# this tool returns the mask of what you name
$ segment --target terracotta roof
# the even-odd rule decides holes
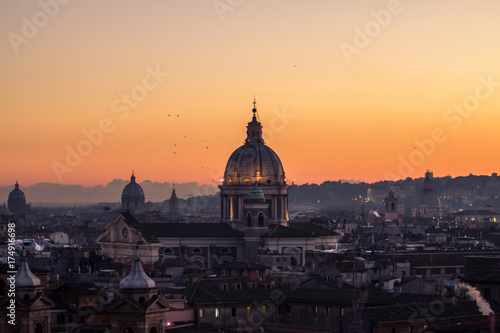
[[[272,230],[262,235],[262,238],[314,238],[324,236],[340,236],[339,234],[333,231],[328,230],[314,223],[308,222],[290,222],[288,227],[280,225],[275,226]]]
[[[269,269],[269,267],[262,265],[254,263],[238,261],[233,261],[235,262],[226,262],[215,266],[216,268],[233,269],[238,269],[245,270],[243,269],[252,270],[262,270]]]
[[[230,288],[226,290],[221,289],[221,283],[225,283],[229,286],[235,282],[223,279],[210,279],[208,280],[200,280],[195,286],[190,289],[190,302],[197,304],[237,304],[243,302],[249,302],[270,300],[273,289],[260,288],[252,289],[248,288],[244,283],[240,284],[242,289],[236,290]]]
[[[66,287],[75,293],[80,295],[85,294],[96,294],[99,292],[99,288],[93,283],[84,282],[78,283],[70,283],[68,282],[59,287],[58,290],[60,290],[65,287]]]
[[[411,304],[368,308],[360,311],[371,320],[370,321],[378,323],[383,322],[395,322],[400,321],[407,322],[409,317],[414,319],[412,320],[425,319],[425,311],[421,311],[427,307],[432,308],[437,303],[433,302],[426,304]],[[477,316],[481,314],[475,301],[457,301],[456,304],[449,302],[440,302],[439,305],[443,310],[433,314],[434,317],[441,318],[448,318],[450,317],[457,318],[465,316]],[[496,313],[500,312],[500,305],[495,301],[490,301],[493,311]]]
[[[134,228],[141,232],[142,236],[149,242],[158,242],[158,238],[178,238],[182,237],[187,238],[229,237],[235,237],[239,238],[244,236],[244,233],[233,229],[228,225],[224,223],[144,223],[140,223],[132,214],[125,212],[126,213],[121,213],[124,218],[124,222],[129,226]]]

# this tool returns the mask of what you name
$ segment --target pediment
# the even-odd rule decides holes
[[[113,312],[118,311],[143,311],[144,309],[139,306],[134,302],[128,299],[121,299],[116,302],[108,306],[108,309]]]
[[[43,295],[40,297],[35,301],[31,304],[30,309],[44,308],[49,307],[54,307],[55,305],[55,303],[45,295]]]

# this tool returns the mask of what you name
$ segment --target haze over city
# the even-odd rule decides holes
[[[500,6],[496,1],[378,1],[232,1],[151,1],[146,4],[132,1],[60,1],[58,7],[44,8],[37,2],[0,2],[0,28],[5,37],[0,41],[2,73],[0,106],[2,110],[1,186],[12,185],[17,179],[23,187],[43,182],[91,186],[106,184],[116,178],[129,179],[132,168],[140,181],[218,183],[228,157],[245,139],[245,127],[251,118],[254,97],[267,144],[281,157],[289,183],[319,183],[332,179],[351,179],[369,182],[422,176],[430,168],[436,177],[490,174],[498,171],[500,156],[495,140],[499,120],[500,86],[499,55],[500,23],[497,16]]]

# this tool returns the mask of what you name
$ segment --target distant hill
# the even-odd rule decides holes
[[[321,210],[334,208],[357,209],[364,205],[368,209],[378,209],[382,207],[383,200],[392,189],[402,199],[406,206],[412,206],[416,197],[423,187],[423,177],[414,179],[410,178],[403,180],[372,183],[341,181],[326,181],[321,184],[314,184],[292,185],[289,191],[289,202],[291,207],[299,205],[314,207]],[[449,210],[468,209],[483,207],[488,204],[494,207],[495,211],[500,211],[500,178],[494,174],[490,176],[478,176],[472,175],[461,177],[437,177],[433,179],[432,186],[436,194],[440,195],[443,206]],[[35,206],[38,203],[63,203],[72,204],[83,203],[120,202],[123,189],[130,180],[115,179],[108,184],[88,187],[77,185],[64,185],[52,183],[42,183],[24,187],[21,182],[20,187],[24,192],[27,200]],[[146,195],[146,201],[161,202],[169,199],[172,191],[172,183],[167,182],[161,183],[146,180],[140,183]],[[218,193],[219,189],[212,185],[201,185],[192,182],[175,184],[176,192],[179,198],[211,196]],[[8,194],[14,189],[14,185],[0,187],[0,202],[7,202]],[[214,200],[213,205],[219,205]]]

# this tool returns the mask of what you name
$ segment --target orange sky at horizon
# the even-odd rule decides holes
[[[488,175],[499,171],[500,153],[495,144],[500,104],[500,45],[499,2],[488,0],[477,3],[465,0],[421,1],[398,0],[350,1],[230,1],[224,0],[167,2],[156,0],[143,4],[132,1],[73,1],[43,0],[39,2],[0,2],[0,28],[5,37],[0,42],[2,113],[0,186],[13,184],[17,179],[22,186],[45,182],[86,185],[106,184],[115,178],[128,179],[133,168],[138,181],[216,183],[221,177],[230,154],[243,143],[255,95],[266,142],[279,156],[289,180],[301,184],[346,179],[374,182],[379,180],[422,177],[428,168],[436,176]],[[84,153],[68,164],[68,150],[79,150]],[[83,132],[97,132],[94,145]]]

